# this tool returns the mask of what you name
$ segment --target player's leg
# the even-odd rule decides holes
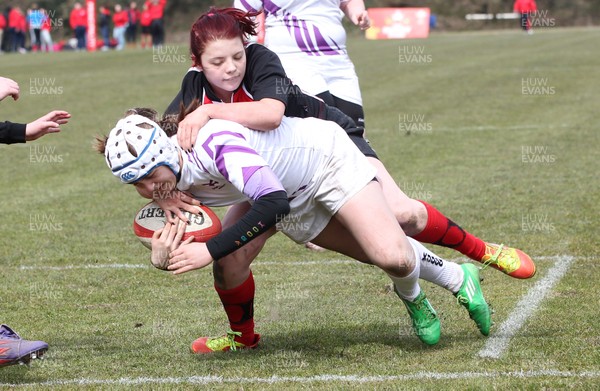
[[[531,278],[536,273],[535,265],[529,256],[520,250],[505,246],[488,243],[466,231],[443,214],[433,206],[424,201],[411,199],[400,189],[381,161],[372,157],[368,157],[369,161],[377,170],[377,177],[382,186],[386,201],[393,211],[405,233],[420,242],[434,244],[454,249],[474,260],[487,264],[515,278]]]
[[[436,313],[429,303],[418,282],[420,265],[411,246],[385,201],[378,182],[371,182],[345,203],[333,217],[325,229],[312,241],[316,244],[352,257],[358,260],[376,265],[387,273],[393,282],[395,290],[406,306],[411,317],[416,334],[424,343],[432,345],[439,341],[440,323]]]
[[[273,229],[266,232],[236,251],[213,263],[213,274],[215,281],[214,287],[222,303],[228,318],[231,331],[223,336],[214,338],[206,337],[199,338],[192,343],[192,351],[196,353],[210,353],[216,351],[234,350],[244,348],[253,348],[259,343],[260,335],[255,333],[253,313],[254,305],[255,285],[250,265],[262,249],[267,239],[277,231]],[[249,210],[250,204],[244,203],[231,206],[222,220],[222,225],[224,229],[234,224]]]
[[[478,269],[473,264],[467,263],[460,265],[443,259],[432,252],[414,239],[410,238],[409,239],[418,260],[420,260],[420,278],[433,283],[450,291],[453,295],[457,297],[459,303],[466,308],[470,316],[475,322],[478,328],[482,334],[488,336],[491,324],[491,311],[484,297],[481,289]]]

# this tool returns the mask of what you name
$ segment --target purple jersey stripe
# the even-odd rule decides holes
[[[267,194],[277,191],[286,191],[269,166],[264,166],[262,167],[255,167],[259,169],[251,176],[248,179],[245,183],[243,193],[251,199],[255,200]]]
[[[315,55],[319,55],[318,51],[313,42],[310,36],[308,27],[305,21],[301,21],[302,27],[302,32],[310,49],[310,51],[314,53]]]
[[[229,175],[226,167],[224,154],[236,152],[250,154],[255,155],[259,155],[256,151],[248,147],[235,145],[216,145],[215,148],[215,158],[214,160],[220,173],[223,175],[226,180],[230,181]]]
[[[228,131],[220,131],[222,132],[218,132],[214,133],[208,137],[206,141],[202,144],[202,147],[210,158],[214,160],[214,156],[212,151],[209,145],[215,137],[228,134],[238,138],[244,139],[245,141],[245,137],[241,134],[236,132]]]
[[[293,29],[293,33],[297,44],[300,49],[304,52],[311,54],[313,53],[307,48],[302,36],[297,18],[292,16],[291,24]]]
[[[251,166],[247,167],[243,167],[242,169],[243,179],[244,185],[246,185],[248,181],[249,178],[258,170],[265,166]]]
[[[317,41],[317,45],[319,49],[323,54],[328,55],[335,55],[339,54],[336,50],[329,45],[321,33],[319,29],[315,26],[313,26],[313,30]],[[334,41],[334,45],[338,46]]]
[[[196,151],[192,151],[188,153],[186,153],[188,161],[193,164],[200,168],[204,171],[207,172],[206,168],[205,168],[200,159],[197,155]]]
[[[265,16],[269,13],[276,15],[276,14],[281,8],[269,0],[265,0],[264,2],[263,0],[263,8],[265,11]]]

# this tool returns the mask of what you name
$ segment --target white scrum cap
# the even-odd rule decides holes
[[[114,175],[120,178],[123,183],[130,184],[139,181],[157,167],[162,166],[168,166],[176,176],[179,171],[179,158],[176,145],[155,122],[143,116],[135,114],[127,116],[119,121],[109,134],[106,144],[105,153],[106,160]]]

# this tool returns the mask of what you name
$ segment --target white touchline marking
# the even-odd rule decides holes
[[[20,266],[20,270],[55,270],[59,271],[63,270],[80,269],[125,269],[146,268],[150,265],[136,264],[82,264],[80,265],[71,265],[57,266],[35,265],[29,265],[31,266],[24,265]]]
[[[27,265],[19,266],[20,270],[52,270],[89,269],[125,269],[140,268],[138,269],[152,268],[150,264],[120,264],[91,264],[71,265],[57,266],[35,265]],[[314,260],[288,261],[284,260],[274,261],[255,261],[252,266],[293,266],[316,265],[351,264],[361,264],[360,262],[350,259],[326,259],[324,260]],[[554,256],[545,256],[533,257],[537,260],[557,260],[568,256],[562,255],[556,255]],[[454,258],[445,260],[457,263],[472,262],[466,258]],[[596,259],[597,257],[579,257],[576,259]],[[476,266],[480,263],[473,262]]]
[[[332,375],[328,374],[305,377],[290,377],[274,375],[270,377],[231,377],[209,376],[171,377],[149,377],[106,379],[96,379],[84,378],[68,380],[57,380],[35,383],[0,383],[0,386],[15,387],[62,386],[67,385],[130,385],[153,384],[195,384],[200,385],[234,383],[234,384],[253,383],[271,384],[286,383],[346,382],[353,383],[362,383],[415,380],[427,379],[432,380],[493,378],[529,378],[550,377],[573,378],[590,378],[594,379],[600,377],[600,371],[584,371],[580,372],[549,370],[533,370],[531,371],[494,372],[485,371],[475,372],[419,372],[400,375],[385,376],[381,375],[364,376],[356,375]]]
[[[21,270],[53,270],[58,271],[76,269],[147,269],[154,268],[149,264],[120,264],[92,264],[70,265],[59,266],[37,265],[23,265],[18,268]],[[314,261],[258,261],[252,264],[254,267],[259,266],[292,266],[315,265],[351,264],[360,264],[360,262],[350,259],[346,260],[340,259],[328,259],[330,260]]]
[[[519,331],[530,317],[535,313],[540,304],[546,296],[561,279],[566,274],[574,259],[572,256],[558,257],[553,267],[547,272],[546,276],[537,282],[517,304],[514,310],[508,317],[487,340],[483,348],[478,352],[478,356],[485,358],[491,358],[496,359],[501,357],[504,352],[508,347],[511,340]]]
[[[454,127],[440,128],[436,128],[437,131],[468,131],[473,130],[477,131],[490,130],[511,130],[534,129],[554,129],[559,128],[559,129],[572,127],[572,125],[563,124],[557,125],[548,125],[532,124],[530,125],[521,125],[503,126],[489,125],[465,127]]]
[[[109,263],[105,264],[86,264],[58,266],[38,265],[23,265],[18,268],[21,270],[54,270],[58,271],[76,269],[149,269],[154,268],[149,264],[130,264]],[[349,259],[325,259],[323,260],[311,260],[289,261],[284,260],[266,261],[255,261],[252,267],[263,266],[293,266],[318,265],[353,264],[360,265],[361,263],[355,260]],[[541,256],[533,257],[534,260],[556,260],[568,257],[565,255],[555,255],[553,256]],[[472,261],[465,257],[460,258],[444,259],[444,260],[457,263],[471,262],[476,265],[480,265],[480,263]],[[599,257],[577,257],[578,260],[595,260]]]

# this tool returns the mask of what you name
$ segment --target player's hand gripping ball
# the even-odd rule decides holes
[[[216,214],[205,205],[199,205],[200,213],[194,214],[187,212],[183,212],[190,222],[187,226],[185,233],[181,241],[183,242],[190,237],[194,237],[194,242],[205,242],[209,240],[220,233],[222,229],[220,220]],[[150,202],[143,207],[136,213],[133,224],[133,229],[135,234],[145,247],[151,249],[152,237],[155,231],[162,229],[165,225],[167,220],[164,212],[156,202]]]

